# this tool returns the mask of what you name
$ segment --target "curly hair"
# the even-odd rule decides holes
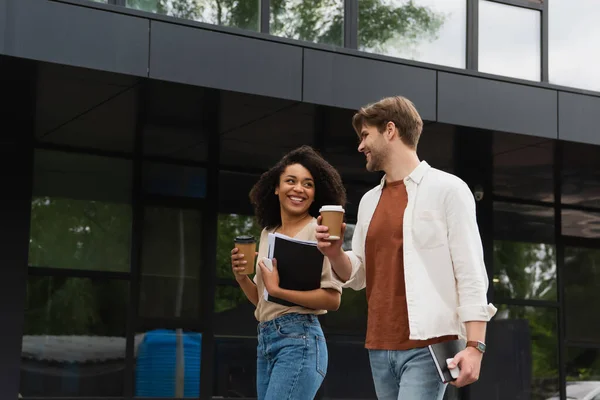
[[[280,177],[289,165],[300,164],[310,172],[314,180],[315,186],[315,195],[314,200],[309,209],[309,214],[314,217],[319,216],[319,209],[324,205],[338,205],[345,206],[346,200],[346,191],[338,171],[310,146],[304,145],[288,153],[275,165],[261,176],[249,193],[250,201],[254,208],[256,218],[260,226],[267,229],[274,229],[282,224],[279,197],[274,194],[276,188],[279,184]]]

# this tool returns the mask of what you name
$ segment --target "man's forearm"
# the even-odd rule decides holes
[[[487,323],[484,321],[469,321],[465,323],[467,334],[467,341],[480,341],[485,343],[486,327]]]
[[[338,277],[344,282],[348,281],[352,274],[352,264],[349,258],[342,249],[340,253],[334,257],[328,257],[332,268]]]

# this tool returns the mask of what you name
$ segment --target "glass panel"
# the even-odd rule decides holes
[[[371,373],[368,352],[364,347],[364,341],[357,338],[346,338],[328,335],[327,342],[329,362],[327,375],[322,385],[323,399],[331,400],[354,399],[375,399],[377,398],[373,384],[373,379]]]
[[[130,8],[186,19],[213,24],[240,28],[257,31],[259,28],[259,0],[241,0],[237,1],[231,0],[126,0],[126,6]]]
[[[257,330],[257,321],[254,316],[255,308],[253,304],[248,300],[236,281],[231,284],[226,286],[222,285],[217,286],[215,296],[215,305],[214,328],[216,333],[221,335],[240,336],[256,336]]]
[[[367,308],[366,293],[364,290],[356,291],[349,289],[344,291],[340,307],[337,311],[328,313],[320,317],[324,331],[327,335],[334,334],[360,336],[364,337],[366,333],[367,319]]]
[[[556,300],[557,296],[556,277],[556,251],[554,245],[531,243],[500,241],[494,241],[494,277],[493,282],[495,297],[506,299],[516,298],[523,299]]]
[[[563,167],[561,173],[562,177],[561,200],[563,204],[574,204],[584,206],[600,208],[600,146],[596,146],[588,144],[568,142],[563,142]]]
[[[506,299],[533,299],[554,301],[557,297],[556,268],[556,250],[554,244],[554,209],[541,207],[494,202],[494,270],[493,284],[495,296]]]
[[[202,218],[200,210],[187,210],[172,208],[146,207],[144,217],[142,255],[141,259],[142,267],[140,303],[140,315],[147,317],[167,318],[172,317],[199,318],[199,302],[202,237]]]
[[[122,396],[125,370],[126,325],[129,294],[128,281],[94,281],[84,278],[30,277],[27,283],[27,291],[22,349],[20,391],[22,396],[51,397],[99,397]]]
[[[90,69],[43,62],[36,67],[36,79],[35,130],[36,140],[42,143],[50,143],[83,148],[132,153],[134,149],[134,136],[136,125],[138,101],[141,97],[137,77],[130,75],[112,73]]]
[[[595,400],[600,394],[600,349],[594,348],[580,348],[568,347],[566,352],[567,364],[566,362],[567,386],[566,390],[568,399],[590,399]]]
[[[466,1],[459,0],[359,0],[358,45],[360,50],[413,60],[462,68],[466,67]]]
[[[249,338],[231,337],[215,336],[215,369],[213,374],[214,378],[214,392],[213,396],[227,398],[256,398],[256,352],[257,344],[255,337]],[[256,335],[256,325],[254,330]]]
[[[600,343],[600,319],[595,316],[600,308],[600,293],[598,289],[600,285],[600,249],[590,249],[566,247],[565,252],[565,273],[566,333],[569,341]]]
[[[231,267],[231,251],[234,247],[234,240],[236,236],[243,235],[250,235],[255,237],[257,241],[257,250],[259,245],[262,229],[258,226],[254,217],[234,214],[219,214],[218,218],[217,247],[217,278],[224,278],[235,279]]]
[[[143,126],[143,153],[146,155],[197,161],[208,161],[208,151],[207,104],[211,97],[205,88],[153,80],[146,83],[144,100],[146,108],[145,115],[146,120]],[[211,114],[210,118],[214,118]]]
[[[202,333],[181,330],[154,329],[136,335],[135,392],[135,397],[186,398],[199,398],[201,361]]]
[[[507,367],[523,375],[513,381],[505,382],[498,382],[497,390],[504,395],[499,396],[498,392],[489,390],[497,395],[493,398],[545,400],[558,390],[559,383],[558,374],[558,342],[557,319],[556,310],[538,307],[524,307],[500,305],[498,312],[493,321],[489,326],[488,341],[496,350],[491,350],[487,361],[495,364],[495,369]],[[514,359],[506,360],[508,355]],[[519,365],[515,370],[514,365]]]
[[[494,238],[497,240],[538,243],[554,243],[554,208],[499,202],[494,202]]]
[[[294,39],[339,46],[343,46],[344,28],[344,0],[270,0],[270,33],[274,35]]]
[[[566,236],[571,236],[587,238],[600,238],[600,213],[595,213],[564,209],[562,211],[562,234]]]
[[[600,54],[597,48],[597,38],[600,38],[600,10],[597,0],[553,0],[548,3],[549,13],[549,79],[551,83],[600,91],[600,74],[598,74],[598,66],[600,62]]]
[[[131,177],[131,163],[125,160],[38,150],[35,155],[33,196],[32,200],[29,253],[29,264],[34,266],[111,271],[130,271],[131,209],[129,204]]]
[[[495,195],[549,202],[554,202],[554,185],[553,174],[554,152],[554,141],[535,137],[498,132],[494,132],[493,146],[494,168],[493,182]]]
[[[206,195],[206,170],[202,168],[192,167],[180,165],[164,164],[145,162],[143,168],[143,188],[146,193],[169,196],[173,196],[197,198],[204,198]]]
[[[479,71],[500,75],[537,81],[541,80],[541,11],[533,10],[483,0],[479,0]]]
[[[220,138],[221,146],[220,164],[226,166],[238,166],[243,164],[245,168],[264,169],[270,168],[287,152],[302,145],[312,145],[314,140],[315,121],[314,116],[314,105],[292,101],[230,92],[222,92],[220,96],[221,102]]]

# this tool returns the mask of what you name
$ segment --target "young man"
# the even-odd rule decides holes
[[[462,337],[467,339],[467,347],[456,355],[450,367],[459,366],[461,372],[454,385],[460,388],[478,380],[485,343],[486,325],[497,309],[486,301],[488,281],[476,218],[474,198],[468,186],[458,177],[433,168],[418,158],[416,151],[423,124],[418,112],[409,100],[399,96],[385,99],[362,108],[354,115],[352,123],[360,139],[358,150],[366,156],[366,170],[386,172],[380,184],[365,194],[359,205],[357,222],[353,236],[352,251],[345,252],[341,249],[342,241],[327,241],[327,227],[319,225],[316,234],[319,248],[330,260],[333,268],[346,287],[360,290],[367,287],[368,317],[366,340],[376,392],[379,400],[422,400],[442,399],[447,386],[441,382],[427,345]]]

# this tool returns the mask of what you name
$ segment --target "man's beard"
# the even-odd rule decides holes
[[[381,171],[382,169],[382,157],[380,156],[375,156],[372,151],[370,154],[371,155],[370,160],[371,161],[367,161],[366,167],[367,171],[372,172]]]

